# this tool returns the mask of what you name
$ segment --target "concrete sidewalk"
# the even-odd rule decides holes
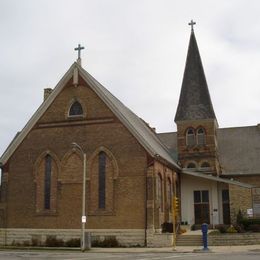
[[[145,253],[150,252],[154,253],[159,252],[157,253],[164,252],[186,253],[188,253],[197,252],[203,249],[202,248],[201,246],[177,246],[174,251],[173,247],[155,248],[93,248],[89,251],[87,252],[95,252],[95,253],[99,252],[106,253],[104,252],[111,253]],[[260,245],[249,245],[245,246],[213,246],[209,247],[210,252],[215,253],[228,253],[239,252],[256,251],[260,252]]]

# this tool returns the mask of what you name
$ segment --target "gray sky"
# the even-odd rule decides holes
[[[1,155],[16,133],[21,130],[43,100],[43,88],[55,86],[77,57],[77,53],[73,50],[79,42],[86,47],[82,54],[82,66],[127,106],[160,132],[176,131],[174,117],[178,102],[190,34],[188,23],[192,18],[196,21],[195,32],[214,108],[220,127],[255,125],[260,122],[260,85],[260,1],[256,0],[209,0],[183,1],[167,0],[19,0],[0,0],[0,50],[1,54],[0,65],[1,98],[0,107],[1,114],[0,129],[0,153]]]

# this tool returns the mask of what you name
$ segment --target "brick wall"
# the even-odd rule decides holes
[[[230,208],[231,222],[236,224],[236,220],[239,209],[241,210],[243,215],[246,216],[247,212],[247,209],[251,209],[253,207],[252,202],[252,193],[251,189],[248,189],[233,185],[229,185],[230,201]],[[241,177],[234,177],[234,179],[245,183],[251,184],[251,185],[260,187],[260,180],[258,177],[254,176],[245,176]]]
[[[207,119],[209,120],[200,120],[177,122],[177,131],[178,153],[178,157],[183,167],[187,167],[188,162],[195,162],[198,167],[204,162],[208,162],[210,165],[210,171],[215,174],[219,174],[219,165],[217,151],[217,139],[216,132],[217,124],[215,120]],[[205,128],[206,144],[204,145],[195,145],[189,148],[186,143],[186,130],[191,127],[195,130],[201,127]]]
[[[87,181],[87,211],[90,213],[88,217],[87,228],[102,229],[120,229],[125,228],[142,229],[145,225],[145,195],[147,155],[144,149],[92,90],[81,80],[81,85],[76,87],[72,85],[70,81],[21,144],[9,160],[8,177],[8,195],[6,200],[8,204],[6,215],[6,227],[11,228],[41,228],[62,229],[66,228],[75,229],[80,228],[82,195],[82,156],[74,151],[71,145],[72,141],[78,143],[86,153],[88,166]],[[42,182],[41,171],[41,160],[46,153],[51,154],[55,161],[57,176],[57,180],[53,182],[57,193],[52,192],[53,199],[56,203],[56,210],[52,212],[39,212],[43,202],[37,198],[42,198],[42,194],[37,185]],[[101,146],[112,154],[107,161],[108,180],[107,185],[107,207],[110,212],[95,212],[96,204],[94,196],[97,192],[97,183],[95,179],[97,169],[95,153]],[[77,118],[67,118],[69,108],[72,100],[78,98],[82,104],[85,117]]]

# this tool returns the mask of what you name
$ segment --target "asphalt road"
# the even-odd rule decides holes
[[[97,253],[88,252],[86,253],[76,252],[50,252],[42,251],[44,252],[34,251],[0,251],[0,260],[45,260],[49,259],[66,260],[81,260],[85,259],[90,260],[115,260],[147,260],[145,259],[154,260],[168,260],[172,259],[187,260],[195,259],[196,260],[220,260],[218,259],[225,260],[260,260],[260,251],[252,251],[237,253],[201,253],[181,253],[177,252],[169,253],[163,253],[159,252],[153,253]]]

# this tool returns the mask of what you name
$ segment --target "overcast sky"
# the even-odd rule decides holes
[[[0,129],[0,153],[1,155],[16,133],[21,130],[43,100],[43,89],[47,87],[53,88],[76,59],[78,54],[73,49],[80,43],[86,47],[82,54],[82,66],[127,106],[146,121],[159,132],[176,131],[174,119],[179,97],[190,33],[188,22],[192,19],[196,20],[195,32],[214,108],[220,127],[233,127],[260,124],[260,1],[256,0],[207,0],[186,1],[164,0],[14,0],[0,0],[0,67],[1,112]]]

